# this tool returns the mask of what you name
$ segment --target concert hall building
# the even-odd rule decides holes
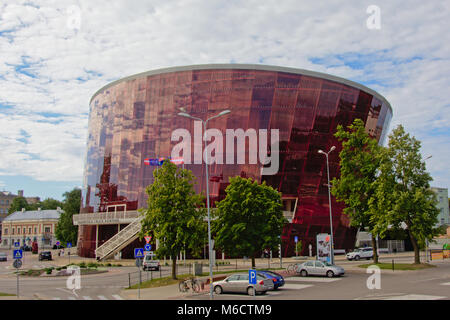
[[[279,164],[277,172],[264,175],[265,165],[261,163],[212,163],[209,167],[211,205],[224,198],[229,178],[237,175],[263,181],[282,193],[284,213],[288,221],[281,236],[283,256],[295,256],[295,237],[302,241],[303,255],[308,255],[308,245],[312,244],[315,252],[316,234],[330,232],[326,157],[317,150],[329,151],[332,146],[337,147],[329,156],[330,179],[339,175],[339,153],[342,147],[334,136],[337,125],[349,126],[357,117],[364,121],[368,133],[383,144],[392,118],[392,109],[388,101],[375,91],[355,82],[327,74],[293,68],[259,65],[229,64],[210,64],[167,68],[141,73],[110,83],[95,93],[90,102],[89,130],[85,163],[81,212],[74,216],[74,223],[79,226],[78,255],[86,257],[107,258],[119,253],[124,257],[132,257],[132,249],[143,245],[135,235],[140,226],[139,209],[147,206],[145,188],[154,181],[152,173],[156,168],[143,161],[150,158],[168,158],[177,142],[171,138],[176,129],[186,129],[191,135],[195,135],[195,121],[178,115],[180,110],[203,120],[227,110],[232,112],[208,122],[208,127],[224,133],[229,129],[278,131]],[[349,226],[349,219],[342,213],[343,205],[332,197],[332,214],[335,249],[352,249],[355,243],[356,230]],[[196,191],[206,193],[205,162],[184,164],[197,178]],[[199,150],[198,140],[192,139],[191,159],[195,158],[194,150]],[[252,153],[246,150],[247,160]]]

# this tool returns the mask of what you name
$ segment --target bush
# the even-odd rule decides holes
[[[97,268],[98,265],[95,263],[88,263],[87,267],[90,268]]]
[[[77,265],[81,268],[86,268],[86,263],[84,262],[82,262]]]

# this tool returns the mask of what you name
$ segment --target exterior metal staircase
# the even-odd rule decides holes
[[[140,215],[132,222],[100,246],[95,250],[95,253],[97,260],[101,261],[120,251],[121,250],[137,238],[138,234],[141,230],[141,222],[145,216]]]

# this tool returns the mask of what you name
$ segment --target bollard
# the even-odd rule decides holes
[[[392,271],[394,271],[394,259],[392,259]]]
[[[130,273],[128,273],[129,287],[127,288],[131,288],[131,278]]]

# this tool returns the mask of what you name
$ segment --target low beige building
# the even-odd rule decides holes
[[[59,208],[55,210],[44,210],[26,211],[24,210],[15,212],[5,218],[2,224],[2,239],[1,248],[13,248],[15,243],[20,243],[20,246],[25,245],[31,246],[32,242],[37,242],[40,249],[41,248],[51,248],[57,241],[55,234],[56,226],[63,211]]]

